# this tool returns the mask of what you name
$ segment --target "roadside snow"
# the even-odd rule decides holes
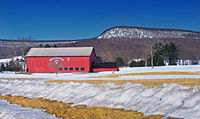
[[[96,85],[84,83],[76,83],[72,82],[61,84],[51,83],[46,83],[39,81],[32,81],[24,80],[26,81],[14,80],[0,80],[0,94],[3,95],[10,94],[15,95],[19,95],[31,98],[36,97],[43,97],[49,99],[61,101],[68,103],[73,101],[74,105],[81,104],[85,104],[88,106],[104,106],[114,108],[122,108],[128,110],[132,110],[141,112],[146,115],[153,114],[161,114],[167,116],[177,117],[187,119],[199,119],[200,115],[200,86],[196,87],[192,87],[182,86],[174,84],[165,84],[161,87],[157,87],[147,88],[142,85],[138,84],[127,83],[122,85],[116,85],[111,83]]]
[[[96,76],[101,76],[109,74],[112,74],[112,70],[108,72],[90,73],[57,73],[59,74],[51,73],[34,73],[30,75],[18,74],[17,74],[10,72],[10,73],[8,72],[0,73],[0,78],[36,78],[50,80],[57,80],[55,79],[62,80],[95,80],[102,79],[121,80],[125,80],[144,79],[157,79],[176,78],[200,78],[200,74],[198,75],[141,75],[133,76],[135,75],[129,76],[122,76],[115,78],[91,78],[89,77]],[[167,72],[171,71],[188,72],[199,72],[200,70],[200,65],[192,65],[188,66],[165,66],[150,68],[152,67],[141,67],[129,68],[131,67],[120,68],[120,71],[116,72],[113,73],[118,74],[132,73],[151,72]]]
[[[132,75],[128,76],[121,76],[113,79],[115,80],[119,79],[117,80],[133,80],[148,79],[170,79],[185,78],[195,78],[200,79],[200,75],[139,75],[133,76],[135,75]],[[109,78],[112,79],[114,78]],[[108,79],[107,77],[106,79]]]
[[[138,75],[122,76],[115,78],[90,78],[90,77],[95,75],[91,74],[75,74],[75,73],[73,74],[69,73],[71,74],[64,73],[66,74],[47,74],[49,73],[43,74],[33,74],[29,75],[19,74],[0,73],[0,77],[1,79],[12,78],[12,79],[17,78],[36,78],[40,80],[71,80],[131,80],[148,79],[162,79],[179,78],[195,78],[199,79],[200,77],[200,75]]]
[[[25,108],[15,104],[10,104],[4,100],[0,100],[0,119],[58,119],[53,115],[51,115],[46,113],[42,110],[29,108]]]
[[[128,73],[133,73],[148,72],[168,72],[172,71],[187,72],[196,72],[200,71],[200,65],[182,65],[178,66],[155,66],[154,68],[148,67],[133,67],[135,68],[130,67],[126,67],[120,68],[120,71],[115,73],[118,73],[116,74],[120,73],[119,74]]]

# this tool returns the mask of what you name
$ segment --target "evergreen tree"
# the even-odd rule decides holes
[[[53,47],[55,47],[56,49],[57,45],[55,43]]]
[[[134,61],[130,61],[132,62],[128,65],[131,67],[141,67],[145,66],[145,62],[146,61],[142,60],[138,62]]]
[[[41,44],[38,46],[42,48],[44,46]]]
[[[154,63],[153,62],[154,66],[164,66],[164,61],[163,57],[164,49],[164,45],[161,43],[155,43],[154,47],[153,48],[155,52],[153,59],[154,59],[153,61]]]
[[[20,61],[16,61],[12,60],[10,62],[6,64],[5,70],[8,71],[20,71],[22,69],[22,65],[18,62]]]
[[[154,56],[154,66],[164,66],[164,58],[163,60],[162,55],[156,52]]]
[[[118,57],[117,56],[116,61],[119,67],[120,66],[124,66],[125,63],[124,62],[122,57]]]
[[[3,72],[1,71],[5,71],[5,67],[4,63],[1,63],[1,67],[0,71]]]
[[[176,63],[178,60],[179,52],[178,47],[175,43],[171,42],[170,44],[166,44],[164,47],[164,58],[169,61],[169,65],[176,65]]]
[[[51,45],[47,44],[43,47],[48,48],[50,48],[50,46]]]

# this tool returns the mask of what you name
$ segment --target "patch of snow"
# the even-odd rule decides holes
[[[0,59],[0,66],[2,62],[3,63],[5,64],[8,63],[12,60],[14,60],[14,61],[18,59],[20,59],[18,60],[22,59],[22,56],[16,56],[16,57],[4,59]]]
[[[187,31],[181,31],[169,30],[155,30],[149,29],[133,28],[122,28],[116,27],[111,29],[110,29],[106,31],[98,37],[96,38],[101,39],[102,37],[102,39],[119,38],[125,37],[128,38],[189,38],[198,39],[200,38],[200,34],[198,33]]]
[[[58,119],[54,116],[56,115],[51,115],[44,112],[44,111],[39,109],[25,108],[15,104],[10,104],[6,101],[4,100],[0,100],[0,119]]]
[[[141,112],[146,115],[153,114],[160,114],[168,116],[178,117],[188,119],[199,119],[200,115],[200,86],[194,87],[181,86],[176,84],[165,84],[160,87],[156,87],[148,88],[140,84],[136,84],[128,83],[121,85],[116,85],[111,83],[96,85],[84,83],[76,83],[72,82],[60,84],[52,83],[46,83],[39,81],[32,81],[24,80],[26,81],[14,80],[0,80],[0,94],[3,95],[10,94],[15,95],[19,95],[31,98],[36,97],[43,97],[49,99],[55,100],[62,101],[67,103],[72,102],[76,105],[81,104],[85,104],[92,107],[95,106],[104,106],[112,108],[122,108],[128,110],[132,110]]]
[[[112,74],[112,71],[106,71],[108,72],[90,73],[57,73],[59,74],[51,73],[34,73],[30,75],[18,74],[12,73],[14,72],[6,72],[0,73],[0,78],[36,78],[48,80],[53,80],[57,79],[62,80],[92,80],[103,79],[108,80],[106,79],[124,80],[145,79],[157,79],[176,78],[200,78],[200,75],[149,75],[133,76],[135,75],[129,76],[123,76],[115,78],[91,78],[89,77],[96,76],[101,76],[109,74]],[[190,65],[188,66],[163,66],[151,68],[152,67],[136,67],[132,68],[130,67],[126,67],[120,68],[120,71],[116,71],[113,73],[117,74],[134,73],[153,72],[167,72],[171,71],[186,72],[196,72],[200,71],[200,65]]]
[[[148,67],[124,67],[120,68],[120,71],[115,73],[118,73],[116,74],[131,73],[135,73],[150,72],[170,72],[174,71],[183,72],[196,72],[200,71],[200,65],[180,65],[178,66],[155,66],[154,68]]]
[[[111,70],[109,72],[89,73],[60,73],[56,75],[55,73],[36,73],[29,75],[20,74],[16,74],[12,72],[8,72],[0,73],[0,94],[3,95],[10,94],[23,96],[31,98],[38,97],[43,97],[48,99],[62,101],[67,103],[72,102],[76,105],[79,104],[85,104],[88,106],[104,106],[114,108],[120,108],[142,112],[146,115],[153,114],[160,114],[168,116],[190,119],[198,119],[200,116],[200,86],[192,87],[182,86],[174,84],[164,84],[160,87],[156,87],[148,88],[140,84],[136,84],[128,83],[121,85],[116,85],[112,83],[108,83],[104,84],[96,85],[84,83],[76,83],[72,82],[60,84],[54,83],[45,83],[44,80],[52,80],[56,79],[63,80],[95,80],[102,79],[121,80],[126,79],[130,80],[137,79],[152,79],[175,78],[200,78],[200,75],[161,75],[123,76],[116,78],[88,78],[94,76],[100,76],[108,74],[112,74]],[[200,65],[191,65],[189,66],[171,66],[153,67],[155,68],[147,67],[133,67],[135,68],[126,67],[120,68],[120,71],[114,73],[117,74],[133,73],[150,72],[167,72],[171,71],[190,72],[200,72]],[[6,118],[19,117],[21,115],[17,115],[21,110],[17,112],[14,111],[8,107],[2,108],[2,104],[0,101],[0,118],[3,118],[2,115],[10,115]],[[42,80],[4,80],[4,78],[38,78]],[[31,112],[36,109],[30,109]],[[24,118],[26,117],[22,114],[22,117]],[[35,116],[30,114],[30,117]]]

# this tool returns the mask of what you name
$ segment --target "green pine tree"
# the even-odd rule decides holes
[[[122,57],[118,57],[117,56],[116,61],[119,67],[120,66],[124,66],[125,64]]]
[[[164,45],[161,43],[155,43],[154,47],[153,48],[155,52],[153,59],[154,59],[153,61],[154,63],[153,62],[154,66],[164,66],[164,61],[163,57],[164,49]]]
[[[178,47],[175,43],[171,42],[170,44],[166,44],[164,47],[164,58],[169,61],[169,65],[176,65],[176,61],[177,63],[179,56],[178,58],[179,54],[179,50]]]
[[[1,73],[3,71],[5,71],[5,67],[4,63],[1,63],[1,67],[0,69]]]

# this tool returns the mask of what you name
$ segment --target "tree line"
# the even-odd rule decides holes
[[[146,50],[144,54],[145,54],[143,59],[139,61],[131,61],[129,65],[128,63],[128,66],[133,67],[150,66],[164,66],[166,61],[170,65],[176,65],[179,58],[179,46],[172,42],[168,44],[156,43],[154,45],[150,46],[149,50]],[[117,57],[116,60],[117,64],[120,66],[127,66],[122,57]]]
[[[24,61],[23,59],[15,59],[17,60],[12,59],[9,63],[1,63],[0,70],[0,72],[5,71],[23,71],[24,70],[23,67],[24,69],[23,65]]]

